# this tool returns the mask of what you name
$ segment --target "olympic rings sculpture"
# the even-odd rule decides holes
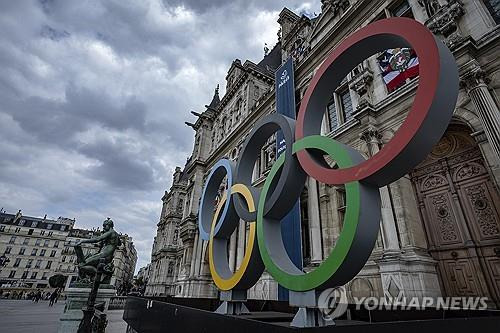
[[[444,133],[452,117],[458,93],[458,72],[452,53],[426,27],[414,20],[405,18],[392,18],[378,21],[359,30],[347,38],[327,57],[314,76],[302,100],[297,121],[278,114],[268,115],[258,121],[244,142],[242,151],[236,163],[223,158],[213,166],[204,186],[199,213],[199,232],[202,239],[208,241],[210,269],[215,285],[222,290],[243,290],[254,286],[265,269],[279,284],[293,291],[305,291],[340,286],[352,279],[364,266],[370,255],[378,234],[381,215],[379,188],[401,178],[425,158]],[[419,57],[419,83],[413,103],[407,117],[389,142],[375,155],[367,159],[354,149],[330,138],[319,135],[322,119],[331,94],[351,69],[373,54],[393,47],[412,47]],[[283,244],[280,221],[292,208],[304,188],[307,176],[327,184],[345,185],[347,206],[341,232],[330,254],[319,267],[307,273],[297,268],[290,259]],[[278,130],[282,131],[287,147],[273,165],[262,188],[251,186],[254,164],[263,145],[270,136]],[[244,257],[239,268],[233,273],[228,264],[228,240],[241,219],[250,225]],[[213,210],[219,187],[226,178],[226,190]],[[325,154],[336,162],[336,168],[329,167],[325,159]]]

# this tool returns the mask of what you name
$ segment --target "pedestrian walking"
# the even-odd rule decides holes
[[[52,307],[54,304],[58,296],[58,294],[57,289],[53,291],[50,296],[49,302],[49,306]]]

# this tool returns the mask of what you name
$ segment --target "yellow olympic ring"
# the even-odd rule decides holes
[[[252,254],[255,242],[256,234],[256,221],[250,222],[248,240],[244,254],[244,256],[239,268],[229,277],[222,277],[217,271],[215,266],[213,254],[214,232],[217,221],[221,210],[224,206],[225,202],[227,199],[227,190],[223,195],[218,205],[212,221],[210,234],[209,247],[209,257],[210,271],[214,282],[218,288],[225,291],[233,289],[241,280],[249,264]],[[248,187],[242,184],[236,184],[231,187],[229,196],[230,195],[237,193],[242,195],[248,206],[249,212],[255,212],[255,205],[254,200]]]

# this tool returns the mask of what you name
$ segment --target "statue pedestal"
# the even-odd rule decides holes
[[[65,292],[67,297],[63,314],[61,315],[60,322],[59,333],[70,333],[77,332],[80,322],[83,317],[82,307],[86,306],[89,295],[91,291],[91,287],[74,287],[70,286]],[[112,285],[101,285],[98,291],[96,299],[96,304],[105,302],[104,310],[107,311],[111,297],[116,296],[116,291]]]

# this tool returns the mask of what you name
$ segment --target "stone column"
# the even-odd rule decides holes
[[[203,239],[202,239],[198,237],[197,242],[197,248],[195,252],[194,251],[195,261],[195,269],[194,274],[195,276],[199,276],[201,271],[202,260],[203,248]]]
[[[487,139],[491,146],[494,153],[497,157],[497,164],[500,157],[500,114],[499,109],[488,88],[487,84],[489,81],[484,72],[476,61],[465,65],[471,68],[461,77],[461,86],[465,88],[475,107],[484,129]]]
[[[388,186],[380,187],[381,205],[381,232],[385,251],[399,251],[400,249],[396,226],[396,221],[394,215]],[[380,148],[379,147],[381,137],[377,130],[373,129],[368,129],[361,134],[361,139],[367,143],[370,155],[372,156],[379,152]]]
[[[308,177],[308,204],[309,226],[310,241],[311,251],[311,263],[320,263],[322,260],[322,240],[321,231],[320,212],[320,208],[318,196],[318,192],[317,183],[315,179]]]
[[[229,247],[229,266],[230,268],[234,273],[236,260],[236,248],[237,242],[236,238],[237,232],[233,232],[233,233],[230,238]]]
[[[193,247],[190,258],[190,270],[189,275],[190,277],[194,276],[194,272],[195,266],[196,256],[198,241],[198,233],[196,233],[193,245]],[[188,248],[188,252],[190,252],[189,250]]]
[[[329,131],[334,129],[330,129],[329,118],[327,115],[327,112],[325,112],[325,114],[323,116],[323,120],[321,126],[320,134],[322,135],[326,135]]]
[[[246,234],[245,236],[246,230],[246,224],[240,221],[240,223],[238,227],[238,241],[237,252],[236,263],[236,267],[239,267],[243,259],[245,248]]]

